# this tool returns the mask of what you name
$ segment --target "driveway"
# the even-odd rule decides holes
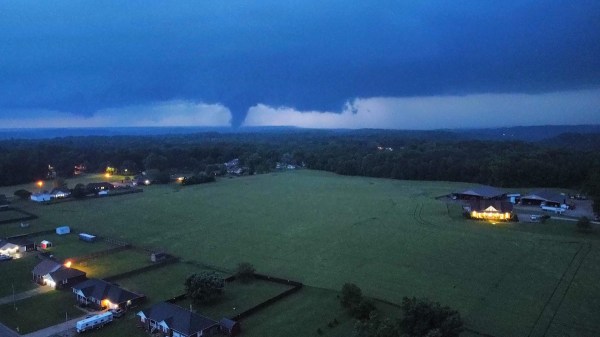
[[[14,300],[17,301],[24,299],[41,294],[54,290],[54,289],[48,286],[40,286],[36,288],[28,291],[27,291],[15,294],[14,296]],[[10,303],[14,302],[13,301],[13,295],[11,295],[0,298],[0,305]]]

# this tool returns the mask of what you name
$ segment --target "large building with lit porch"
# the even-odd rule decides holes
[[[509,202],[497,200],[471,200],[468,205],[463,206],[466,214],[472,219],[496,221],[510,221],[514,219],[513,210],[513,204]]]

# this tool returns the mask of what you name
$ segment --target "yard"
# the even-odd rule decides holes
[[[392,180],[339,176],[328,173],[305,170],[220,180],[215,184],[196,185],[177,189],[169,185],[147,187],[143,193],[120,197],[59,204],[39,209],[39,215],[50,224],[70,223],[74,227],[141,245],[165,250],[183,258],[232,270],[241,261],[253,262],[258,272],[288,278],[322,290],[302,291],[246,320],[244,329],[249,336],[274,335],[302,336],[315,334],[316,327],[323,326],[325,317],[340,315],[334,300],[314,295],[319,292],[338,291],[345,282],[354,282],[362,288],[365,295],[399,303],[403,296],[427,297],[458,309],[469,328],[480,333],[498,336],[540,336],[548,329],[547,337],[567,331],[573,336],[600,335],[600,324],[589,317],[599,316],[600,289],[595,281],[599,277],[600,244],[598,232],[584,236],[575,232],[573,224],[550,223],[548,229],[518,224],[469,221],[454,215],[444,203],[433,198],[464,187],[461,183]],[[177,295],[188,272],[178,264],[119,281],[124,286],[147,293],[151,302]],[[326,332],[332,336],[346,336],[350,328],[343,328],[348,322]],[[181,276],[169,276],[167,268],[171,268]]]
[[[32,281],[32,269],[41,261],[35,257],[33,253],[26,253],[23,258],[0,262],[0,282],[0,297],[11,295],[13,294],[13,285],[15,293],[18,293],[32,289],[38,286]]]
[[[72,233],[64,235],[50,234],[37,237],[33,239],[38,244],[43,240],[47,240],[51,242],[53,246],[48,249],[42,250],[42,251],[51,253],[53,255],[58,259],[62,260],[79,256],[87,255],[91,253],[100,251],[115,247],[101,240],[91,243],[79,240],[77,234]]]
[[[76,268],[86,272],[88,278],[103,278],[123,273],[128,271],[146,266],[152,263],[149,256],[133,250],[125,250],[79,262],[75,261],[72,265],[73,268]]]
[[[35,296],[16,302],[16,310],[12,303],[8,304],[0,305],[0,321],[7,326],[14,330],[18,329],[22,334],[36,331],[43,328],[63,322],[67,319],[72,319],[86,314],[77,308],[73,294],[67,291],[53,291],[45,294]]]
[[[221,298],[215,303],[198,306],[192,304],[192,300],[187,299],[174,303],[185,308],[192,307],[195,312],[211,318],[217,321],[224,317],[232,317],[261,303],[293,287],[290,286],[261,280],[254,280],[248,283],[244,283],[237,280],[226,284],[224,292]]]

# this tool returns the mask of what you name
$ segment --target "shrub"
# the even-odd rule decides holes
[[[345,283],[342,288],[342,294],[340,302],[343,307],[347,309],[351,309],[360,303],[362,299],[362,292],[359,287],[352,283]]]
[[[24,200],[29,199],[32,193],[28,191],[23,189],[20,189],[16,191],[15,190],[14,195],[17,197]]]
[[[452,309],[446,306],[442,307],[439,303],[430,301],[427,299],[420,299],[404,297],[402,303],[403,317],[400,323],[401,330],[406,334],[410,336],[449,337],[458,337],[463,330],[463,323],[458,311]]]

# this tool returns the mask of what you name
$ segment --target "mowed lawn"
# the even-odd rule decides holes
[[[22,334],[39,330],[65,321],[65,319],[72,319],[86,314],[77,308],[75,298],[71,292],[67,291],[53,291],[45,294],[35,296],[12,303],[0,305],[0,321],[8,327],[14,330],[19,330]]]
[[[21,258],[0,262],[0,282],[0,297],[8,296],[13,294],[13,286],[15,294],[36,288],[37,284],[32,281],[32,270],[41,260],[37,259],[34,253],[27,253]]]
[[[399,303],[403,296],[427,297],[459,309],[470,329],[496,336],[532,336],[568,330],[572,336],[585,336],[594,330],[600,336],[600,324],[585,318],[600,315],[600,309],[595,299],[600,297],[600,288],[590,285],[598,275],[599,247],[597,234],[585,237],[560,231],[546,235],[542,231],[518,230],[518,226],[469,221],[449,214],[447,204],[433,198],[469,186],[461,183],[404,181],[341,176],[317,171],[296,171],[229,179],[220,179],[217,183],[185,187],[179,190],[171,186],[150,186],[142,193],[111,198],[59,204],[40,208],[40,215],[49,223],[68,223],[75,227],[173,253],[181,257],[231,270],[241,261],[252,262],[259,272],[297,280],[314,287],[337,290],[347,281],[358,284],[366,295]],[[314,325],[307,324],[293,331],[296,337],[314,333]],[[261,330],[260,324],[252,334],[289,335],[269,326],[267,330]],[[273,322],[287,320],[285,309],[281,307]],[[588,254],[583,248],[586,240],[590,241]]]

